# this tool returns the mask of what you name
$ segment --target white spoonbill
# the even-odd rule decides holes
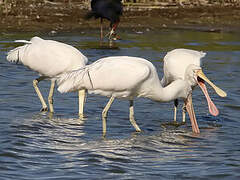
[[[163,65],[164,72],[164,76],[161,81],[161,83],[164,87],[168,85],[174,81],[178,79],[181,79],[187,81],[192,79],[186,79],[185,72],[188,66],[190,65],[194,65],[200,67],[202,63],[201,64],[201,60],[206,54],[206,53],[194,50],[188,49],[175,49],[171,51],[167,53],[167,54],[164,58],[164,67]],[[199,85],[203,92],[207,100],[209,111],[212,115],[216,116],[220,113],[210,98],[208,94],[206,86],[205,86],[203,78],[202,78],[200,79],[194,83],[192,83],[192,88],[193,88],[198,85]],[[211,85],[219,96],[224,97],[226,96],[226,93],[220,89],[216,87],[212,82],[206,81],[207,82]],[[176,123],[177,108],[178,104],[178,99],[174,99],[174,122]],[[185,105],[184,103],[183,110],[183,115],[182,118],[184,123],[185,121]]]
[[[48,98],[49,108],[50,112],[54,112],[53,105],[53,96],[55,84],[55,80],[53,77],[65,72],[78,69],[84,67],[88,60],[80,51],[73,47],[69,45],[59,42],[51,40],[45,40],[38,37],[33,37],[30,41],[22,40],[16,40],[15,42],[25,43],[25,45],[17,47],[9,52],[8,51],[7,60],[11,62],[17,62],[15,63],[21,62],[23,65],[40,74],[40,77],[34,80],[33,81],[33,85],[42,105],[41,111],[47,111],[47,106],[41,93],[38,87],[38,83],[43,80],[52,78],[51,81],[51,85]],[[79,115],[83,117],[83,109],[85,98],[85,90],[79,92]]]
[[[143,97],[148,98],[154,101],[165,102],[179,98],[183,98],[186,103],[186,108],[190,117],[193,132],[200,133],[197,123],[192,107],[192,102],[190,97],[192,90],[192,84],[196,84],[199,79],[198,76],[203,76],[202,69],[198,66],[192,65],[187,68],[185,74],[186,78],[189,78],[189,81],[178,79],[174,81],[167,86],[163,88],[159,79],[156,69],[152,63],[142,58],[123,56],[117,57],[109,57],[100,59],[92,64],[80,69],[76,71],[65,73],[58,78],[57,82],[59,86],[58,90],[62,93],[80,90],[87,89],[89,93],[92,93],[104,96],[111,97],[109,101],[102,112],[103,126],[103,135],[106,135],[106,117],[109,109],[115,97],[118,98],[130,100],[130,111],[129,115],[130,121],[137,131],[141,131],[134,119],[133,100],[138,97]]]

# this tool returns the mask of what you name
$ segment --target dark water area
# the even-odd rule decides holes
[[[240,179],[240,134],[239,130],[240,90],[239,80],[240,66],[240,34],[185,31],[165,31],[131,33],[127,32],[120,33],[122,40],[117,42],[112,49],[99,47],[97,32],[91,33],[43,35],[35,34],[23,34],[12,33],[0,35],[0,149],[0,180],[15,179],[23,180],[72,179],[194,179]],[[102,129],[101,112],[109,99],[94,95],[88,95],[85,107],[86,119],[78,119],[78,99],[76,93],[61,94],[56,91],[54,97],[55,115],[39,112],[41,106],[32,84],[32,80],[38,77],[38,74],[19,64],[12,64],[6,61],[6,53],[18,45],[12,40],[21,39],[29,40],[33,35],[38,35],[45,39],[51,39],[63,42],[74,46],[89,58],[90,63],[102,57],[119,55],[138,56],[148,59],[158,68],[159,77],[163,77],[162,60],[167,51],[177,48],[187,48],[208,52],[203,61],[203,71],[213,82],[228,93],[227,98],[221,98],[209,87],[209,94],[221,113],[216,118],[209,114],[206,101],[200,89],[196,88],[193,93],[193,103],[201,134],[197,135],[192,133],[189,118],[187,124],[179,127],[163,126],[165,122],[173,121],[173,102],[165,103],[153,102],[147,99],[137,99],[135,103],[135,118],[143,132],[136,133],[130,123],[128,117],[128,101],[116,100],[110,109],[107,122],[107,137],[102,139]],[[39,86],[46,100],[50,85],[49,81],[39,82]],[[178,121],[181,121],[181,111],[179,105]]]

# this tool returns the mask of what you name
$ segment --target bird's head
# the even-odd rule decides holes
[[[213,88],[218,95],[222,97],[226,97],[227,95],[226,93],[209,80],[203,72],[201,67],[193,64],[190,64],[187,68],[185,72],[185,78],[192,88],[199,84],[200,88],[206,82]]]
[[[202,73],[202,68],[199,66],[192,64],[190,64],[186,69],[185,73],[185,77],[184,78],[193,89],[198,83],[198,81],[202,80],[200,79],[202,78],[198,77],[198,73],[201,71]]]
[[[206,81],[215,91],[218,95],[222,97],[226,97],[227,95],[224,91],[219,88],[210,81],[203,72],[201,67],[192,64],[188,66],[185,73],[185,80],[187,80],[187,83],[191,86],[192,90],[197,84],[200,87],[205,96],[208,103],[209,111],[212,115],[217,116],[219,112],[218,111],[216,107],[210,98],[210,97],[208,94],[205,84]]]
[[[192,90],[197,84],[200,87],[203,92],[205,96],[207,101],[210,114],[214,115],[212,116],[216,116],[220,113],[219,112],[217,108],[212,101],[209,95],[208,94],[205,84],[206,81],[216,92],[219,96],[224,97],[227,95],[226,93],[215,85],[207,78],[203,72],[201,67],[196,65],[191,64],[191,65],[188,66],[185,72],[185,77],[184,77],[186,82]],[[192,125],[193,132],[198,133],[200,132],[198,127],[194,112],[192,102],[192,98],[191,91],[190,93],[186,99],[185,100],[185,106],[189,115]]]

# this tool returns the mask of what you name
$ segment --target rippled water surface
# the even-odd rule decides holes
[[[79,32],[79,34],[57,34],[53,36],[37,34],[18,34],[11,33],[0,35],[0,145],[0,179],[42,179],[169,179],[240,179],[240,133],[238,129],[240,125],[240,87],[239,83],[240,63],[240,34],[215,33],[186,31],[165,31],[124,32],[120,34],[123,40],[116,42],[114,49],[99,48],[97,32],[91,33]],[[119,100],[115,101],[110,110],[107,123],[107,137],[102,139],[101,112],[107,101],[107,98],[93,95],[88,95],[85,111],[88,117],[83,120],[78,119],[78,105],[76,93],[62,94],[56,91],[54,99],[54,105],[56,113],[52,116],[47,113],[39,113],[41,106],[32,86],[32,80],[38,77],[38,74],[21,65],[11,64],[6,61],[6,52],[18,45],[12,41],[19,38],[28,40],[35,35],[41,36],[46,39],[52,39],[67,43],[76,47],[89,58],[90,63],[102,57],[120,55],[140,56],[150,60],[157,68],[160,76],[162,77],[162,59],[167,51],[181,47],[204,51],[208,53],[203,62],[203,68],[206,75],[229,94],[227,98],[220,98],[209,87],[210,95],[220,111],[220,115],[216,117],[209,115],[205,99],[199,88],[195,89],[193,95],[194,106],[201,133],[197,135],[192,133],[190,123],[187,118],[187,124],[179,127],[163,126],[163,123],[173,119],[173,103],[158,103],[145,99],[137,99],[135,103],[135,117],[138,124],[144,132],[136,134],[128,119],[128,102]],[[46,99],[50,83],[43,80],[39,85]],[[179,110],[178,120],[181,121],[181,114]]]

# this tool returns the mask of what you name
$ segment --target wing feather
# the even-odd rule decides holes
[[[80,89],[85,89],[86,87],[85,88],[84,77],[85,79],[87,72],[88,74],[88,68],[84,67],[77,70],[68,72],[62,74],[57,77],[58,91],[62,93],[70,92],[79,90]]]

